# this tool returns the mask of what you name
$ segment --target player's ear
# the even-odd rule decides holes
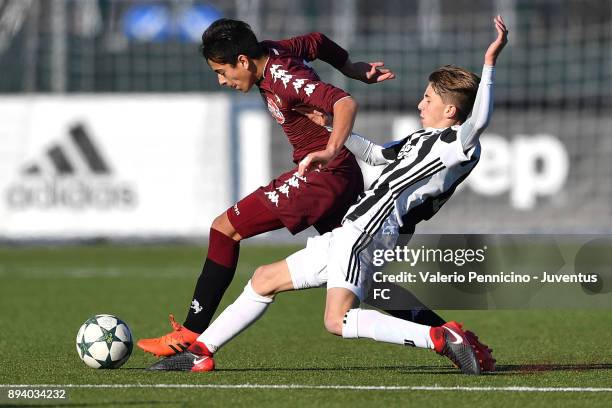
[[[238,56],[236,65],[238,65],[243,68],[248,70],[250,66],[251,62],[249,58],[245,55],[241,54]]]
[[[451,104],[449,104],[445,106],[444,117],[447,119],[456,119],[458,114],[458,110],[456,106]]]

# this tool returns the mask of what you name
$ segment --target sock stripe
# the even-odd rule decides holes
[[[406,339],[404,339],[404,346],[416,347],[414,341]]]

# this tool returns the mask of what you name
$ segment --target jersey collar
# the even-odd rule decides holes
[[[267,77],[266,76],[266,75],[268,64],[270,61],[271,57],[271,53],[274,52],[276,56],[277,55],[279,54],[277,50],[273,48],[269,47],[271,48],[268,48],[268,57],[264,65],[262,78],[261,79],[260,81]]]

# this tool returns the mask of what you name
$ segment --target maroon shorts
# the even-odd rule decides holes
[[[238,234],[244,239],[267,232],[279,229],[284,227],[284,225],[276,214],[268,209],[257,196],[257,190],[236,203],[234,206],[229,208],[226,213],[230,222]]]
[[[285,226],[293,235],[313,225],[319,233],[325,233],[339,226],[349,207],[356,201],[358,196],[363,190],[363,178],[357,162],[352,155],[339,159],[340,166],[309,172],[303,177],[298,175],[297,168],[282,174],[270,182],[267,186],[261,187],[228,209],[227,214],[230,222],[243,239]]]

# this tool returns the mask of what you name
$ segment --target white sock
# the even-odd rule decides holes
[[[433,349],[434,347],[430,337],[430,326],[423,325],[399,319],[373,310],[357,309],[352,309],[347,312],[344,321],[342,335],[345,338],[368,338],[377,341],[403,345],[408,345],[421,348],[428,348]]]
[[[218,316],[208,328],[199,336],[197,340],[204,343],[213,354],[221,347],[247,328],[262,316],[273,299],[259,295],[253,290],[250,279],[242,294]]]

